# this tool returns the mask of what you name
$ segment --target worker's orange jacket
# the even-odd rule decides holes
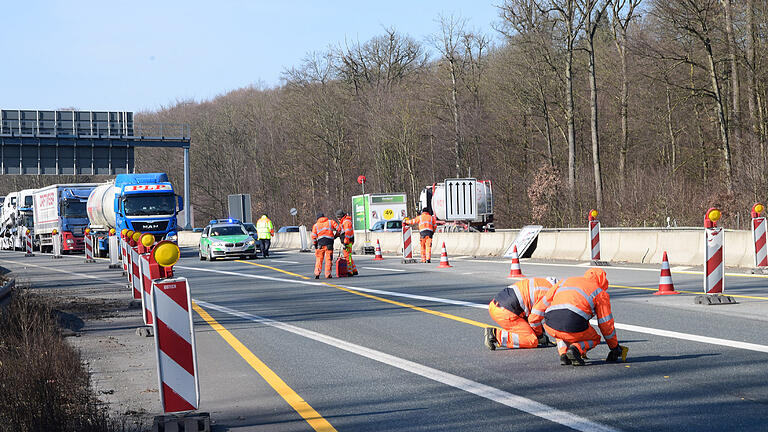
[[[418,224],[419,231],[430,231],[434,232],[436,228],[437,222],[436,217],[424,211],[420,216],[415,217],[408,222],[409,224],[414,225]]]
[[[583,277],[570,277],[560,282],[547,291],[546,295],[535,304],[528,319],[531,326],[538,325],[544,320],[549,327],[556,330],[571,333],[577,333],[589,329],[589,320],[596,316],[600,331],[605,339],[608,346],[612,349],[618,346],[618,342],[615,330],[610,301],[610,297],[607,291],[608,281],[604,270],[596,268],[590,268]]]
[[[354,244],[354,231],[352,219],[349,215],[345,215],[340,219],[341,229],[341,233],[343,233],[343,244]]]
[[[333,242],[339,231],[339,226],[335,221],[326,217],[320,217],[313,226],[311,236],[313,242],[321,246],[332,246]]]
[[[525,319],[528,318],[533,308],[546,294],[552,285],[547,279],[541,278],[525,278],[503,289],[496,295],[492,301],[498,306],[503,308]],[[540,327],[542,322],[538,322],[534,327]]]

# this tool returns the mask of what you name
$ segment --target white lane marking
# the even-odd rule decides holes
[[[742,349],[747,350],[768,353],[768,346],[692,334],[621,323],[615,322],[615,328],[617,329],[678,339]],[[480,309],[488,309],[488,305],[449,299],[381,290],[339,285],[351,290],[375,294],[408,298]],[[289,283],[309,285],[326,286],[322,283],[265,276],[239,273],[217,270],[174,266],[178,268],[226,274],[238,276],[270,280]],[[593,325],[597,325],[596,319],[590,321]]]
[[[80,277],[96,280],[106,283],[114,285],[122,286],[126,286],[127,282],[125,283],[117,283],[110,280],[90,275],[74,272],[68,271],[46,266],[37,265],[29,263],[24,263],[16,261],[8,260],[0,260],[0,262],[5,262],[12,263],[18,265],[28,266],[32,267],[41,268],[61,273],[69,274]]]
[[[527,266],[541,266],[564,267],[586,267],[591,266],[591,263],[580,263],[576,264],[558,263],[541,263],[528,261],[528,259],[521,259],[521,263],[523,263]],[[602,267],[605,269],[616,270],[639,271],[658,273],[661,269],[657,268],[646,268],[628,267],[611,265],[610,267]],[[674,267],[671,267],[672,273],[696,275],[703,275],[703,271],[686,271],[685,269],[694,268],[690,266],[678,266]],[[768,278],[768,275],[753,274],[745,273],[725,273],[724,276],[735,277]],[[507,261],[495,260],[485,260],[476,259],[472,260],[465,260],[463,261],[491,264],[507,264]]]
[[[360,267],[364,269],[375,270],[383,271],[398,272],[403,272],[407,271],[403,269],[398,269],[379,267]]]
[[[271,262],[281,263],[294,264],[299,264],[299,262],[286,260],[271,260]]]
[[[449,373],[379,351],[338,339],[330,336],[277,321],[228,308],[199,300],[194,300],[198,305],[261,324],[266,325],[326,344],[423,377],[467,392],[549,421],[583,432],[611,432],[617,430],[565,411],[561,411],[542,403]]]

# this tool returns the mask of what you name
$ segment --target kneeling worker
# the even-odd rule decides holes
[[[511,349],[545,347],[550,345],[547,335],[543,332],[541,322],[532,325],[528,323],[529,314],[533,307],[548,291],[557,281],[553,278],[525,278],[501,290],[489,304],[489,315],[503,328],[499,329],[490,327],[484,328],[484,344],[491,350],[495,350],[497,345],[507,347]]]
[[[570,277],[550,289],[542,299],[537,302],[532,311],[530,321],[532,325],[544,322],[544,327],[549,334],[556,338],[561,365],[583,366],[587,351],[599,344],[601,338],[589,323],[590,318],[596,317],[600,331],[605,339],[610,351],[606,360],[612,362],[626,359],[626,348],[620,346],[616,335],[609,296],[607,289],[609,284],[604,270],[597,268],[589,268],[583,277]]]

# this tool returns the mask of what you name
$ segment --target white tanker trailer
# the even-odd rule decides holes
[[[468,183],[474,182],[474,192],[466,195],[476,203],[475,212],[475,217],[470,219],[452,218],[448,217],[446,206],[447,199],[449,194],[446,193],[445,182],[436,183],[423,189],[420,194],[419,201],[420,208],[416,210],[420,213],[425,207],[432,211],[438,220],[445,222],[442,231],[494,231],[493,218],[493,203],[492,184],[490,180],[461,179],[451,179],[452,182],[464,180]]]

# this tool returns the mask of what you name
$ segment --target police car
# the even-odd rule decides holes
[[[208,226],[203,229],[200,240],[199,249],[199,255],[201,260],[208,259],[212,261],[218,258],[232,257],[249,258],[255,258],[257,253],[256,241],[248,232],[240,221],[235,219],[221,219],[219,220],[211,220]]]

